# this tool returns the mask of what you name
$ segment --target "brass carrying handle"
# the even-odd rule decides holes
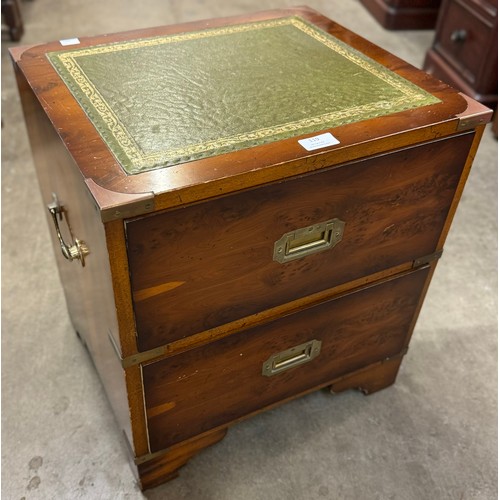
[[[85,267],[85,257],[90,253],[86,243],[76,238],[72,245],[69,245],[65,243],[59,227],[58,215],[61,222],[63,219],[64,208],[60,203],[55,193],[52,193],[53,201],[47,206],[55,226],[56,233],[58,238],[63,256],[69,261],[80,260],[82,267]]]
[[[279,353],[273,355],[263,363],[262,372],[262,376],[272,376],[292,368],[308,362],[318,356],[321,350],[321,341],[316,340],[312,340],[305,343],[291,348]]]
[[[290,232],[284,234],[280,239],[276,241],[274,247],[273,260],[280,263],[284,263],[332,248],[342,240],[345,223],[339,219],[335,218]]]

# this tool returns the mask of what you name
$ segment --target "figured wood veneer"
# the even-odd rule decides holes
[[[370,286],[257,328],[240,333],[210,344],[146,366],[143,371],[149,434],[156,451],[225,424],[310,388],[329,384],[332,380],[378,361],[397,355],[405,348],[406,335],[412,323],[429,270],[424,268],[374,286]],[[310,362],[267,378],[262,375],[262,365],[270,356],[314,339],[322,342],[321,353]]]
[[[90,353],[129,447],[131,464],[143,489],[170,479],[194,454],[222,439],[229,425],[327,385],[335,392],[358,387],[369,393],[393,384],[457,206],[490,111],[307,7],[303,7],[80,39],[80,48],[299,15],[437,98],[438,103],[328,129],[340,144],[310,152],[303,149],[296,137],[136,175],[126,175],[45,55],[62,49],[59,42],[11,50],[43,201],[49,204],[54,191],[65,208],[65,239],[82,238],[90,249],[85,266],[64,260],[53,226],[50,231],[71,320]],[[336,217],[346,221],[343,240],[330,250],[281,264],[273,260],[274,242],[288,232]],[[323,341],[321,353],[309,362],[270,377],[262,375],[262,363],[271,356],[315,339]]]
[[[307,295],[407,262],[436,251],[438,241],[458,184],[473,137],[469,133],[448,139],[430,143],[288,181],[153,216],[126,222],[128,252],[137,328],[139,351],[148,350]],[[346,223],[343,238],[333,249],[283,264],[272,261],[273,243],[287,232],[332,218],[338,218]],[[193,308],[197,310],[196,318],[188,313]]]

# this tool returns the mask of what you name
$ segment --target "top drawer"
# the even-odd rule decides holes
[[[127,221],[126,225],[128,253],[139,350],[147,350],[349,281],[422,257],[435,251],[471,145],[473,132],[460,135],[349,164],[186,207]],[[345,223],[342,240],[331,248],[303,257],[281,263],[273,259],[275,243],[287,233],[330,220],[339,219]],[[315,243],[300,235],[299,245],[303,247]],[[312,240],[324,237],[314,230]]]

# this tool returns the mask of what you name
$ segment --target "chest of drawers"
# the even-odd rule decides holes
[[[498,98],[498,2],[494,0],[444,0],[441,8],[433,45],[427,53],[424,64],[424,69],[439,78],[477,100],[489,106],[496,106]]]
[[[359,387],[368,394],[393,384],[466,180],[489,110],[306,7],[239,17],[11,49],[42,196],[46,201],[59,271],[73,325],[89,350],[130,450],[131,463],[143,489],[170,479],[197,452],[221,439],[231,425],[258,412],[327,386],[334,392]]]

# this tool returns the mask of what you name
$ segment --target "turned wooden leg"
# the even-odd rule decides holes
[[[143,490],[157,486],[178,476],[178,470],[183,466],[195,455],[205,448],[214,444],[223,439],[228,429],[222,429],[202,436],[181,444],[173,446],[162,455],[142,463],[137,464],[137,468],[140,486]]]
[[[395,382],[404,353],[396,356],[370,366],[364,369],[342,378],[332,384],[329,388],[331,393],[338,393],[348,389],[356,389],[361,391],[366,395],[376,392],[390,386]]]

